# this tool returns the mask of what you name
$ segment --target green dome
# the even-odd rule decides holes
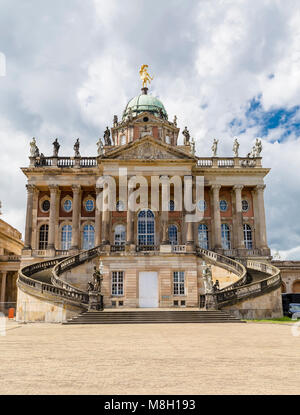
[[[133,116],[137,116],[141,112],[148,111],[159,117],[161,113],[163,118],[167,119],[168,115],[161,101],[153,96],[143,93],[131,99],[128,103],[123,113],[123,119],[127,117],[130,113],[130,109]]]

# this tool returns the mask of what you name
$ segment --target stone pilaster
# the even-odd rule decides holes
[[[96,198],[95,217],[95,246],[99,246],[101,243],[101,233],[100,235],[101,229],[101,205],[102,201],[101,199],[102,197],[101,188],[96,187]]]
[[[80,214],[81,189],[80,185],[72,185],[73,196],[72,211],[72,236],[71,249],[74,250],[78,250],[80,246],[80,224],[79,220]]]
[[[35,187],[34,185],[27,184],[29,185],[26,185],[27,193],[27,206],[26,217],[25,234],[24,249],[31,249],[32,241],[32,230],[33,210],[33,199]]]
[[[212,191],[213,195],[213,222],[212,227],[214,235],[214,249],[220,249],[222,248],[221,235],[221,223],[220,208],[219,193],[221,186],[216,184],[211,186]]]
[[[162,211],[161,213],[161,217],[162,235],[162,239],[161,244],[165,245],[169,244],[168,227],[168,212],[166,211]]]
[[[260,243],[260,248],[265,249],[269,248],[268,247],[267,243],[266,228],[265,211],[264,202],[264,193],[265,185],[264,184],[260,185],[257,185],[255,191],[256,191],[257,201],[257,215],[259,219],[259,228],[258,228]]]
[[[103,197],[103,201],[102,220],[102,244],[107,245],[109,245],[110,241],[109,242],[110,216],[110,211],[107,209],[104,210],[104,199]],[[106,208],[108,207],[107,205]]]
[[[33,199],[33,203],[32,220],[32,248],[34,249],[38,249],[38,241],[37,230],[38,226],[37,221],[38,211],[38,207],[39,189],[37,188],[34,189]]]
[[[242,205],[242,190],[244,186],[242,185],[236,185],[233,187],[235,194],[235,214],[234,233],[236,236],[236,248],[240,249],[244,249],[245,248],[244,244],[243,229]]]
[[[0,302],[3,303],[5,302],[6,286],[7,273],[5,270],[3,273],[2,271],[2,275],[1,290],[1,295]]]
[[[55,250],[55,234],[56,222],[57,202],[60,191],[59,190],[59,186],[57,185],[49,185],[50,195],[50,204],[49,223],[48,244],[48,249],[51,250]]]

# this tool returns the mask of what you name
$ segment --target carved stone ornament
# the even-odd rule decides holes
[[[161,159],[159,160],[168,159],[181,159],[185,158],[184,155],[176,155],[150,143],[143,143],[131,149],[129,149],[119,154],[116,158],[123,160],[139,159],[144,160],[154,160]]]

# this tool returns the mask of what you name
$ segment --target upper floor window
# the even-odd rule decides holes
[[[182,271],[175,271],[173,274],[173,294],[176,295],[184,295],[185,293],[185,279],[184,272]]]
[[[246,224],[243,225],[244,240],[244,244],[246,249],[252,249],[253,247],[252,233],[252,229],[251,229],[250,225]]]
[[[220,210],[224,212],[225,211],[227,210],[228,206],[228,204],[226,200],[220,200]]]
[[[114,238],[114,244],[117,245],[125,245],[126,239],[126,235],[125,226],[123,225],[118,225],[115,227]]]
[[[63,209],[64,207],[65,212],[70,212],[72,209],[72,200],[70,199],[66,199],[63,204]]]
[[[41,207],[42,207],[42,211],[44,212],[48,212],[50,208],[50,201],[47,199],[43,201]]]
[[[72,226],[70,225],[65,225],[62,227],[61,236],[61,249],[64,250],[69,250],[71,246],[72,236]]]
[[[175,202],[172,200],[170,200],[169,203],[169,211],[174,211],[175,209]]]
[[[178,235],[177,226],[175,225],[170,225],[168,228],[168,238],[171,245],[177,245],[178,243]]]
[[[147,210],[141,210],[138,215],[138,244],[141,245],[149,246],[150,245],[154,245],[155,241],[155,221],[153,212],[149,209]]]
[[[94,226],[90,224],[86,224],[83,229],[83,249],[87,250],[93,248],[95,244],[95,231]]]
[[[85,202],[85,209],[87,212],[91,212],[93,211],[95,207],[95,203],[93,199],[87,199]]]
[[[49,228],[48,224],[45,224],[41,226],[39,232],[39,248],[40,250],[44,250],[47,249],[48,241],[48,234]]]
[[[231,242],[230,229],[228,225],[226,224],[222,224],[221,227],[222,249],[231,249]]]
[[[208,229],[207,225],[203,224],[199,224],[198,229],[198,238],[199,246],[204,249],[208,249]]]
[[[205,200],[199,200],[197,204],[198,209],[200,212],[204,212],[205,211],[207,207],[206,202]]]
[[[116,210],[119,212],[121,212],[125,210],[125,206],[123,201],[119,200],[118,202],[117,200],[116,206]]]
[[[249,209],[249,204],[247,200],[242,200],[242,210],[243,212],[247,212]]]

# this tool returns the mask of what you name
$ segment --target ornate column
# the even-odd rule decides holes
[[[221,186],[216,184],[211,186],[211,187],[213,194],[213,222],[214,242],[215,240],[214,248],[216,249],[220,249],[222,248],[221,235],[221,221],[220,210],[219,193]]]
[[[234,232],[236,236],[236,241],[237,243],[236,248],[240,249],[244,249],[245,248],[244,244],[243,229],[242,205],[242,190],[244,186],[242,185],[235,185],[233,188],[235,192],[235,221]]]
[[[80,242],[79,238],[80,234],[80,225],[79,220],[80,212],[81,186],[79,185],[72,185],[73,194],[73,198],[72,219],[72,236],[71,249],[78,250],[80,246]]]
[[[161,217],[162,235],[162,239],[161,243],[162,245],[166,245],[169,243],[168,232],[168,212],[164,211],[162,211],[161,213]]]
[[[268,247],[267,243],[266,228],[265,211],[264,202],[264,190],[266,186],[264,184],[258,185],[257,185],[255,189],[257,205],[257,209],[256,216],[259,220],[258,225],[259,223],[258,229],[260,248],[265,249],[269,248]]]
[[[101,243],[101,237],[100,233],[101,225],[101,206],[102,200],[101,202],[102,195],[101,191],[102,189],[98,187],[96,187],[96,198],[95,217],[95,246],[99,246]]]
[[[3,303],[5,302],[6,287],[6,283],[7,273],[5,270],[3,273],[2,271],[2,275],[1,290],[1,295],[0,302]]]
[[[38,209],[38,205],[39,189],[37,188],[35,188],[33,196],[33,201],[32,220],[32,241],[31,246],[32,244],[32,249],[38,249],[38,243],[37,230],[38,228],[37,223]]]
[[[33,206],[33,199],[35,187],[34,185],[27,184],[29,185],[26,185],[27,193],[27,206],[26,217],[25,234],[24,249],[31,249],[32,237],[32,226]]]
[[[102,244],[107,245],[109,245],[109,228],[110,212],[108,209],[104,210],[104,199],[103,197],[102,204],[103,202],[102,215]]]
[[[55,240],[56,214],[57,202],[57,198],[59,194],[59,186],[57,185],[49,185],[50,195],[50,204],[49,223],[48,244],[48,249],[55,250]]]
[[[133,245],[134,243],[134,210],[133,212],[130,208],[130,196],[133,190],[128,188],[128,194],[127,213],[127,220],[126,239],[126,245],[129,247],[126,249],[129,249],[130,245]]]

